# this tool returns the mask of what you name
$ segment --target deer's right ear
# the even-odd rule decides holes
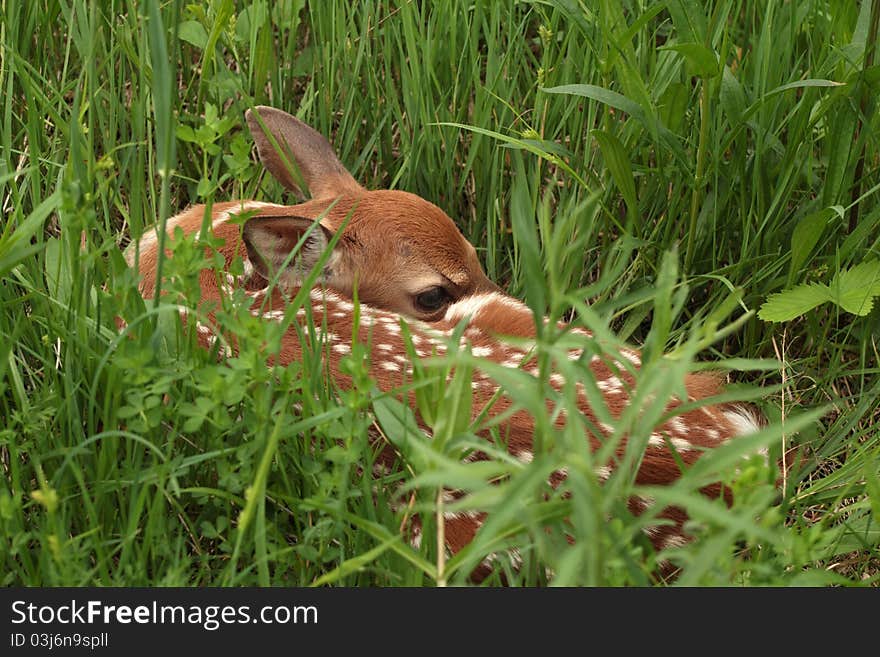
[[[280,217],[255,217],[246,222],[243,228],[243,238],[251,265],[268,281],[273,281],[276,275],[282,285],[290,287],[301,285],[303,280],[315,266],[326,249],[333,234],[321,224],[315,225],[315,220],[303,217],[289,216]],[[332,254],[325,264],[324,278],[328,278],[331,274],[334,259]],[[308,231],[308,235],[297,253],[291,256],[296,246]]]
[[[271,107],[257,106],[254,111],[248,110],[245,114],[249,129],[255,141],[261,162],[285,187],[301,194],[307,191],[314,199],[333,198],[349,193],[363,193],[363,189],[340,162],[328,141],[316,131],[291,115]]]

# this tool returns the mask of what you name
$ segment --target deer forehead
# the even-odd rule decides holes
[[[421,275],[432,270],[460,287],[467,287],[475,276],[482,272],[474,249],[460,232],[451,218],[435,205],[414,194],[395,190],[378,190],[339,200],[328,212],[325,226],[337,231],[348,217],[348,223],[343,229],[351,244],[362,246],[364,257],[375,258],[379,253],[410,269],[417,268],[413,275]]]

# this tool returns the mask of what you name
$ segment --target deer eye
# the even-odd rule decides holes
[[[435,286],[416,295],[415,299],[417,308],[424,312],[435,312],[444,306],[447,305],[451,298],[449,294],[443,287]]]

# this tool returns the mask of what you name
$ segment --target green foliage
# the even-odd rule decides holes
[[[867,316],[872,311],[874,296],[880,296],[880,261],[873,260],[837,272],[829,284],[813,283],[802,285],[770,296],[767,302],[762,305],[758,316],[763,320],[777,322],[787,321],[805,313],[826,302],[833,302],[846,312],[861,316]]]
[[[4,585],[423,585],[466,582],[471,569],[492,554],[495,571],[486,584],[651,585],[661,558],[682,567],[680,585],[877,584],[880,457],[877,296],[880,202],[877,38],[880,2],[721,0],[454,3],[227,0],[206,3],[73,0],[61,3],[1,3],[0,20],[0,582]],[[218,264],[194,238],[169,240],[164,300],[144,302],[120,249],[188,204],[250,197],[293,202],[253,161],[243,113],[258,102],[289,110],[331,138],[343,162],[365,186],[407,189],[440,205],[476,246],[488,274],[535,311],[592,330],[592,341],[545,326],[534,346],[540,374],[489,365],[457,347],[415,369],[412,392],[437,437],[427,442],[398,396],[378,394],[364,367],[365,346],[356,344],[344,364],[354,384],[343,392],[328,381],[317,349],[286,369],[265,362],[305,299],[295,299],[283,322],[260,322],[239,297],[225,300],[216,317],[223,334],[240,336],[241,352],[228,358],[221,338],[209,353],[197,346],[195,322],[180,322],[177,303],[195,313],[198,271]],[[726,370],[737,383],[722,397],[756,402],[771,422],[766,429],[703,458],[676,485],[648,491],[633,482],[648,430],[690,371]],[[528,464],[512,458],[497,424],[485,440],[470,417],[470,372],[484,372],[536,415],[535,454]],[[589,357],[619,360],[624,339],[645,346],[636,403],[615,420],[589,374]],[[696,541],[655,555],[642,530],[657,517],[629,512],[632,494],[686,507]],[[491,512],[474,543],[444,563],[433,540],[444,513]],[[594,455],[584,441],[590,422],[575,410],[578,383],[614,436]],[[600,485],[595,471],[627,433],[630,446],[609,480]],[[733,507],[702,497],[696,488],[719,478],[736,492]],[[424,541],[412,548],[405,526],[416,511],[424,521]],[[392,450],[395,467],[371,477],[380,449]],[[569,476],[557,490],[546,484],[549,472],[565,467]],[[546,382],[552,367],[568,382],[559,392]],[[790,449],[793,468],[782,477],[776,464]],[[572,343],[586,350],[583,362],[567,360]],[[458,486],[463,497],[444,502],[441,489]],[[489,461],[462,460],[479,449]],[[769,447],[768,462],[753,454]]]

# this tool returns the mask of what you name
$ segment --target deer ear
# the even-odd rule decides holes
[[[340,162],[328,141],[316,131],[291,115],[279,110],[264,106],[258,106],[252,110],[247,110],[246,117],[249,129],[255,141],[261,162],[285,187],[300,194],[307,192],[316,199],[337,197],[347,193],[360,193],[364,191]]]
[[[321,224],[315,225],[316,221],[305,217],[289,216],[272,217],[263,216],[253,218],[246,222],[243,229],[243,238],[251,264],[267,281],[272,281],[277,274],[280,283],[289,286],[296,286],[301,284],[303,280],[315,266],[326,249],[333,234]],[[325,264],[324,278],[330,278],[334,259],[332,254]],[[307,231],[309,233],[298,252],[290,256]]]

